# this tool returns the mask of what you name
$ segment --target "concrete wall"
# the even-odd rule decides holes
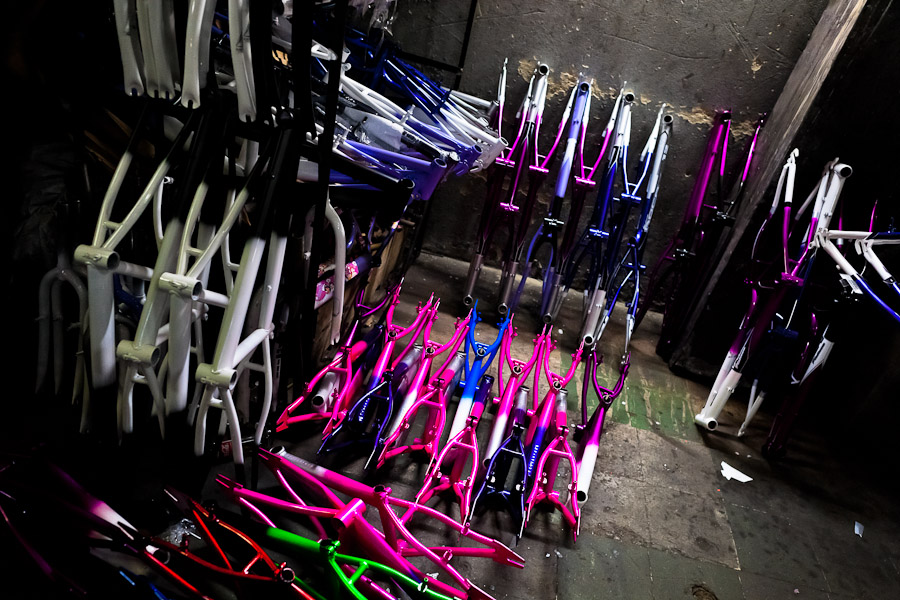
[[[668,104],[675,118],[673,139],[644,261],[651,265],[680,223],[715,111],[730,107],[734,113],[734,135],[728,154],[734,161],[742,151],[759,113],[770,110],[828,1],[748,0],[544,0],[480,0],[478,7],[461,90],[487,98],[495,97],[499,71],[505,57],[509,60],[507,132],[512,128],[515,109],[525,92],[535,62],[545,62],[552,68],[541,148],[548,151],[568,94],[580,74],[595,79],[594,98],[586,155],[593,163],[600,132],[608,118],[618,89],[625,80],[636,95],[632,144],[635,156],[645,141],[661,103]],[[393,32],[405,50],[455,64],[459,56],[469,0],[401,0]],[[424,249],[428,251],[469,260],[485,192],[483,174],[448,182],[436,193]],[[544,189],[544,207],[552,186],[549,180]],[[589,199],[585,220],[594,200]],[[488,256],[496,260],[499,250]],[[539,207],[536,218],[544,217]]]

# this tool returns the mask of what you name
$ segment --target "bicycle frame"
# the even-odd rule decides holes
[[[25,483],[12,482],[10,489],[14,494],[3,491],[0,497],[13,500],[20,492],[30,496],[28,506],[36,511],[44,509],[52,516],[65,519],[67,524],[78,528],[84,543],[91,550],[110,550],[141,561],[162,575],[180,591],[198,598],[208,598],[200,579],[225,580],[234,590],[241,590],[242,586],[267,585],[290,591],[286,596],[306,600],[321,600],[321,596],[294,575],[294,571],[286,565],[275,563],[261,546],[245,533],[187,497],[170,489],[165,490],[168,496],[191,522],[195,523],[197,533],[190,534],[205,543],[210,551],[203,557],[194,553],[186,533],[177,544],[161,537],[142,534],[122,516],[107,504],[91,495],[66,473],[54,465],[49,465],[40,489]],[[0,511],[22,545],[49,577],[66,581],[72,589],[80,590],[79,586],[54,569],[16,528],[0,505]],[[187,564],[190,574],[182,569]]]
[[[329,452],[353,445],[371,445],[369,461],[380,451],[378,444],[392,416],[394,391],[400,388],[401,383],[405,386],[409,383],[405,373],[398,368],[404,363],[407,369],[417,363],[410,355],[414,350],[414,344],[423,328],[427,325],[434,312],[434,296],[432,295],[425,304],[418,307],[418,315],[408,327],[404,328],[393,324],[393,312],[399,301],[399,288],[394,294],[385,317],[385,326],[382,350],[370,375],[366,391],[354,404],[345,410],[334,413],[327,427],[319,452]],[[406,346],[392,362],[394,350],[398,342],[408,336],[409,340]],[[338,436],[344,437],[350,435],[348,440],[338,443]],[[409,356],[408,362],[402,363]]]
[[[449,490],[453,491],[460,503],[460,523],[465,524],[470,511],[472,490],[480,467],[478,443],[476,430],[494,381],[493,376],[485,375],[481,379],[463,430],[451,437],[436,458],[432,456],[425,478],[425,482],[415,498],[416,503],[423,505],[437,494]],[[471,467],[467,477],[463,478],[465,466],[471,459]]]
[[[642,161],[646,165],[651,165],[645,196],[641,203],[641,213],[638,221],[636,233],[629,239],[621,260],[617,263],[608,279],[610,290],[616,282],[621,281],[613,292],[607,294],[600,318],[592,332],[590,328],[597,316],[595,307],[591,307],[595,312],[590,312],[582,332],[582,338],[588,347],[601,337],[624,287],[630,282],[633,287],[631,300],[627,303],[625,348],[624,353],[628,352],[632,335],[637,323],[636,316],[640,300],[641,282],[641,271],[645,268],[642,261],[648,231],[657,200],[661,172],[663,164],[667,156],[672,120],[671,115],[663,115],[664,104],[658,115],[655,127],[642,153]],[[617,257],[618,242],[613,239],[613,245],[608,247],[607,272]],[[619,220],[620,226],[616,228],[620,238],[627,219],[627,204]],[[619,274],[622,270],[626,274],[620,279]]]
[[[458,351],[465,337],[472,315],[472,310],[465,319],[457,320],[454,333],[446,344],[442,345],[430,339],[431,326],[438,319],[439,299],[433,305],[431,316],[424,328],[422,345],[423,349],[421,362],[410,384],[409,389],[394,412],[394,417],[383,436],[379,439],[377,448],[378,466],[382,466],[386,458],[420,447],[430,446],[429,454],[433,454],[433,444],[440,439],[445,419],[446,405],[440,402],[441,411],[439,415],[430,414],[424,437],[413,443],[413,447],[404,446],[399,449],[395,447],[401,434],[409,430],[411,422],[419,408],[418,399],[427,393],[429,398],[437,393],[439,399],[445,398],[446,392],[452,393],[452,389],[443,390],[443,382],[450,383],[462,366]],[[446,354],[446,358],[433,376],[431,372],[434,361],[440,356]],[[423,439],[430,440],[423,443]]]
[[[515,398],[515,404],[508,419],[509,427],[509,435],[487,459],[485,476],[472,504],[469,514],[466,518],[467,522],[471,522],[479,502],[499,498],[504,504],[514,520],[515,532],[517,539],[521,538],[525,520],[525,498],[527,491],[526,457],[523,441],[527,419],[530,390],[527,386],[521,386]],[[505,487],[508,482],[512,487]]]
[[[805,282],[804,270],[811,264],[818,246],[819,236],[826,231],[839,198],[845,179],[853,172],[849,166],[833,161],[828,163],[821,179],[813,192],[793,218],[799,218],[815,197],[815,204],[799,258],[795,260],[789,258],[787,246],[791,234],[792,202],[797,150],[788,157],[777,186],[775,199],[769,217],[775,213],[784,189],[784,211],[782,231],[782,242],[783,270],[772,293],[765,303],[760,303],[755,289],[752,294],[750,307],[715,381],[705,406],[695,418],[697,424],[713,431],[718,425],[718,416],[740,381],[748,360],[759,351],[767,325],[773,318],[790,287],[801,288]],[[756,412],[765,395],[754,387],[746,420],[740,431],[745,431],[747,424]],[[767,217],[761,229],[770,221]],[[788,323],[795,313],[792,309]]]
[[[531,358],[527,361],[521,361],[513,359],[511,353],[512,340],[517,334],[517,329],[513,327],[507,327],[501,346],[500,361],[498,368],[499,396],[493,400],[497,405],[497,411],[493,422],[490,436],[486,448],[484,466],[488,466],[488,462],[492,459],[510,432],[509,419],[522,389],[530,391],[528,387],[523,385],[535,367],[539,368],[546,345],[552,344],[549,331],[545,328],[540,335],[533,340],[534,348]],[[533,411],[537,406],[537,388],[531,393],[532,399],[529,409]],[[504,381],[503,372],[508,365],[509,371],[509,377]]]
[[[587,345],[593,344],[606,306],[607,298],[629,215],[632,206],[644,205],[643,215],[651,216],[650,206],[638,194],[650,175],[654,185],[658,185],[658,168],[654,179],[650,165],[661,167],[668,141],[671,120],[662,118],[665,105],[660,109],[651,135],[641,155],[642,168],[636,183],[629,182],[627,160],[631,134],[632,107],[635,96],[622,90],[607,128],[601,158],[611,140],[611,153],[600,186],[592,217],[588,226],[581,235],[574,254],[570,254],[561,268],[563,273],[552,292],[547,292],[545,298],[548,308],[544,315],[545,322],[550,322],[556,316],[573,282],[582,261],[587,257],[591,257],[584,297],[583,324],[581,335]],[[612,197],[619,171],[624,185],[619,200]],[[619,204],[618,210],[611,215],[615,202]],[[661,156],[660,161],[652,160],[657,153]],[[650,221],[644,218],[642,225]],[[599,157],[595,169],[601,161]]]
[[[529,194],[535,195],[545,180],[566,126],[569,125],[565,147],[549,211],[532,238],[524,258],[522,258],[522,246],[518,247],[517,256],[521,262],[521,277],[513,298],[509,299],[510,290],[504,290],[502,300],[509,303],[509,309],[514,311],[517,306],[533,264],[533,258],[546,244],[550,250],[548,267],[545,272],[542,292],[541,315],[547,315],[549,310],[546,304],[561,271],[562,263],[568,258],[573,240],[571,236],[564,238],[561,246],[558,235],[565,230],[566,222],[562,221],[562,209],[577,154],[581,177],[575,176],[575,190],[567,220],[577,225],[582,211],[587,190],[593,184],[585,174],[583,149],[590,112],[592,82],[581,80],[573,89],[563,114],[554,144],[540,165],[529,166],[530,180]]]
[[[581,361],[583,343],[572,356],[572,365],[563,377],[549,370],[549,355],[555,347],[551,340],[545,347],[542,359],[542,370],[549,388],[540,405],[531,418],[525,439],[526,455],[526,477],[533,487],[525,504],[525,516],[523,528],[527,525],[533,507],[540,503],[548,502],[560,511],[573,530],[573,536],[577,538],[580,525],[579,510],[576,498],[577,482],[577,469],[575,459],[567,440],[568,430],[566,423],[566,387],[573,377]],[[553,489],[558,476],[559,464],[564,460],[570,464],[570,482],[567,487],[570,495],[569,507],[560,500],[559,493]]]
[[[650,272],[648,293],[636,316],[636,323],[640,322],[664,280],[671,277],[674,283],[666,301],[663,330],[658,348],[667,353],[676,341],[685,314],[696,301],[697,289],[702,287],[711,260],[726,228],[734,222],[735,207],[741,202],[760,131],[765,123],[765,114],[758,120],[752,137],[738,166],[739,171],[728,189],[726,182],[725,167],[732,115],[728,110],[717,115],[700,169],[680,228]],[[715,198],[709,198],[709,186],[715,174]],[[732,192],[735,185],[738,191]]]
[[[501,346],[505,330],[510,326],[510,319],[509,315],[500,323],[497,337],[490,345],[480,343],[475,341],[475,328],[481,320],[477,313],[477,300],[472,308],[465,345],[466,359],[464,363],[464,371],[465,383],[450,430],[449,437],[452,438],[461,432],[466,425],[469,416],[472,409],[476,391],[480,384],[481,379],[485,375]]]
[[[462,576],[449,562],[453,556],[478,556],[492,559],[501,564],[523,567],[523,559],[504,545],[460,525],[438,511],[392,496],[390,488],[368,486],[279,450],[277,454],[260,449],[260,457],[292,499],[287,501],[246,489],[222,476],[218,479],[238,504],[249,509],[258,518],[273,527],[273,522],[259,506],[316,519],[332,519],[341,542],[419,582],[425,581],[424,573],[408,561],[408,557],[422,556],[453,580],[453,585],[435,579],[428,579],[428,586],[443,594],[460,599],[490,599],[488,595]],[[425,515],[449,527],[479,547],[429,547],[419,541],[408,529],[407,522],[416,514]],[[322,507],[308,506],[293,486],[297,486],[325,502]],[[377,510],[380,529],[373,526],[363,516],[369,505]],[[349,502],[342,501],[334,492],[345,494],[351,498]],[[395,509],[405,511],[399,516]]]
[[[630,368],[630,352],[624,355],[620,368],[619,377],[612,390],[604,387],[597,380],[597,370],[602,361],[602,357],[595,348],[590,353],[585,362],[584,379],[582,385],[581,410],[581,424],[576,427],[576,436],[581,436],[577,454],[577,478],[576,493],[578,502],[583,503],[587,501],[595,467],[606,414],[615,400],[621,393]],[[589,419],[587,413],[587,401],[592,386],[599,399],[599,403]]]
[[[145,109],[114,172],[102,202],[92,242],[75,248],[74,263],[85,268],[87,275],[91,370],[91,378],[94,388],[102,388],[112,385],[115,380],[115,350],[113,280],[115,275],[125,275],[148,281],[153,277],[152,269],[121,260],[116,248],[140,219],[146,209],[157,197],[164,180],[172,166],[184,154],[184,148],[195,128],[197,119],[191,116],[182,128],[166,155],[160,162],[141,194],[121,222],[112,222],[111,217],[120,191],[133,160],[134,154],[147,114]]]
[[[260,445],[274,393],[271,345],[271,338],[274,332],[274,312],[287,242],[287,233],[283,219],[277,219],[286,208],[285,189],[295,182],[293,168],[285,169],[292,137],[297,133],[288,128],[279,134],[270,168],[255,230],[247,239],[235,278],[233,291],[228,300],[212,360],[198,365],[195,376],[198,383],[204,386],[195,417],[194,452],[200,456],[205,448],[206,418],[210,407],[223,410],[230,428],[233,458],[236,465],[243,465],[243,453],[239,419],[232,392],[239,378],[245,371],[253,370],[262,372],[264,379],[263,405],[254,436],[254,444]],[[255,324],[245,336],[243,330],[268,238],[267,260],[260,301],[260,310]],[[256,349],[262,350],[262,364],[251,362]]]
[[[455,391],[462,373],[465,353],[457,351],[453,357],[448,359],[447,367],[437,371],[438,375],[427,384],[402,418],[396,430],[388,436],[383,445],[383,449],[377,463],[377,468],[381,468],[386,460],[407,452],[424,451],[431,462],[434,457],[445,427],[448,401]],[[414,419],[421,409],[428,410],[423,435],[400,446],[400,437],[409,430]]]
[[[369,345],[366,340],[353,341],[359,322],[353,326],[345,344],[341,346],[331,361],[312,378],[301,395],[286,407],[277,420],[276,432],[284,431],[294,424],[311,421],[331,419],[332,411],[341,411],[361,385],[364,372],[360,370],[354,370],[354,364],[368,351]],[[303,414],[295,414],[308,398],[314,411]]]
[[[509,292],[515,279],[515,274],[536,199],[537,189],[527,195],[525,202],[520,207],[516,202],[517,193],[526,165],[538,167],[539,159],[537,144],[546,97],[549,67],[541,63],[535,70],[520,111],[520,122],[517,135],[506,156],[500,155],[495,161],[488,179],[487,195],[478,231],[475,254],[470,264],[464,289],[463,304],[470,307],[474,301],[473,293],[487,252],[498,230],[505,229],[507,233],[507,241],[503,259],[503,273],[501,277],[501,314],[506,314]]]

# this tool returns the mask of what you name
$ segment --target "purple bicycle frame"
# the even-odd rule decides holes
[[[587,192],[594,184],[589,178],[594,174],[586,175],[583,150],[589,118],[591,84],[583,79],[574,89],[561,121],[554,143],[541,164],[529,166],[530,180],[529,195],[536,195],[547,177],[550,165],[567,125],[569,129],[563,160],[554,190],[554,196],[547,215],[532,238],[524,258],[521,245],[516,255],[521,267],[520,281],[511,301],[509,297],[511,290],[503,290],[503,300],[509,304],[509,310],[516,310],[534,261],[534,254],[544,245],[550,245],[549,266],[545,272],[542,290],[541,315],[548,314],[545,309],[551,289],[558,284],[562,265],[568,258],[573,247],[575,233],[562,220],[562,208],[576,158],[580,167],[580,176],[576,175],[573,196],[568,216],[568,222],[578,224]],[[564,231],[561,245],[558,237],[559,231]],[[570,109],[574,98],[574,108],[569,119]],[[605,142],[597,163],[605,151]]]

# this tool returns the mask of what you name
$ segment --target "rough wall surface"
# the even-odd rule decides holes
[[[645,261],[651,265],[680,223],[715,111],[731,107],[734,114],[733,138],[728,153],[732,163],[742,152],[759,114],[771,109],[828,0],[793,2],[786,0],[481,0],[478,4],[461,90],[494,99],[502,60],[509,59],[505,131],[512,131],[515,108],[525,93],[533,67],[539,60],[552,67],[540,149],[549,150],[569,92],[581,74],[594,79],[594,98],[585,155],[593,164],[601,131],[609,117],[617,91],[624,81],[636,96],[630,165],[633,169],[661,104],[666,102],[675,118],[673,140],[662,181],[659,201],[652,226]],[[401,0],[393,32],[404,50],[455,64],[460,53],[469,0]],[[448,181],[435,196],[425,244],[426,251],[469,260],[485,194],[484,175]],[[536,219],[543,218],[555,171],[544,187]],[[495,248],[486,258],[496,264],[500,248]],[[584,218],[589,217],[593,199],[589,198]]]

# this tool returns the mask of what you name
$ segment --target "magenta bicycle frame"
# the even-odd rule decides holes
[[[361,289],[356,302],[358,318],[347,337],[347,341],[338,351],[331,361],[312,378],[301,395],[284,409],[276,423],[276,431],[281,432],[296,423],[329,419],[325,431],[329,433],[333,424],[335,411],[339,414],[345,412],[361,385],[364,375],[362,369],[354,371],[354,363],[370,348],[365,339],[352,343],[361,319],[365,319],[381,310],[390,301],[395,304],[402,285],[402,281],[388,292],[382,300],[372,307],[363,306],[362,301],[365,291]],[[315,412],[303,414],[293,414],[310,398]]]
[[[581,409],[582,423],[575,429],[582,435],[577,454],[577,474],[576,499],[580,504],[586,501],[591,483],[606,414],[614,401],[621,393],[630,368],[630,353],[625,355],[620,366],[620,375],[612,390],[601,386],[597,378],[597,370],[602,361],[602,355],[594,348],[585,361],[584,381],[582,387]],[[588,420],[587,412],[587,400],[592,386],[599,399],[599,404]]]
[[[577,539],[580,528],[580,514],[576,497],[577,487],[577,468],[576,461],[568,441],[568,431],[566,414],[567,408],[567,393],[564,389],[559,391],[556,400],[556,409],[552,424],[553,431],[552,438],[543,451],[537,465],[532,489],[525,503],[525,527],[530,519],[532,509],[539,504],[548,503],[560,511],[573,532],[573,539]],[[570,466],[570,481],[566,488],[569,494],[568,502],[571,506],[562,501],[560,491],[554,489],[559,470],[559,464],[566,460]]]
[[[486,448],[484,466],[486,466],[497,451],[509,432],[509,418],[514,405],[517,394],[534,367],[539,364],[546,344],[551,343],[549,330],[545,327],[541,334],[533,340],[534,348],[531,358],[527,361],[520,361],[512,358],[511,351],[512,340],[517,334],[516,328],[508,327],[501,345],[500,363],[498,367],[498,385],[499,396],[494,399],[494,403],[499,405],[492,426],[491,434]],[[537,386],[531,392],[532,398],[531,409],[532,413],[537,407]],[[509,376],[504,383],[503,371],[506,365],[509,369]]]
[[[574,352],[572,365],[563,377],[549,370],[549,357],[555,346],[550,339],[542,358],[542,369],[549,386],[538,410],[532,417],[525,439],[527,476],[532,482],[532,489],[527,500],[523,529],[527,524],[533,507],[541,503],[549,503],[560,511],[573,530],[573,536],[577,538],[580,525],[580,517],[575,495],[577,487],[577,472],[575,459],[568,442],[568,431],[566,420],[565,388],[573,377],[581,361],[583,344]],[[566,487],[570,493],[571,510],[560,500],[559,493],[553,489],[558,475],[559,464],[563,459],[571,464],[570,484]],[[545,446],[543,442],[552,426],[554,432],[552,438]]]
[[[371,397],[389,369],[393,370],[412,348],[429,317],[434,299],[433,294],[424,305],[420,303],[417,309],[418,314],[411,324],[406,328],[393,324],[393,313],[399,302],[399,287],[394,293],[385,317],[385,325],[382,350],[372,370],[365,393],[356,403],[367,400]],[[347,414],[354,408],[349,401],[341,405],[336,405],[323,436],[323,448],[343,425]],[[391,359],[398,341],[409,336],[409,340],[406,346],[392,363]]]
[[[446,407],[447,393],[452,394],[454,390],[447,389],[457,373],[463,368],[464,354],[461,362],[457,353],[465,337],[472,314],[471,310],[465,319],[457,320],[453,336],[446,344],[442,345],[429,339],[431,326],[437,318],[438,301],[432,309],[432,314],[423,334],[423,352],[422,361],[398,413],[395,417],[397,422],[380,443],[381,449],[377,461],[377,468],[381,468],[386,460],[407,452],[423,450],[432,458],[441,437],[446,420]],[[423,436],[405,445],[398,445],[401,436],[408,431],[420,408],[427,408],[429,412]],[[446,352],[447,357],[437,371],[435,375],[431,376],[431,368],[436,358]]]
[[[481,380],[464,428],[449,440],[437,457],[432,458],[425,476],[425,482],[416,496],[416,503],[423,504],[427,502],[436,494],[449,490],[453,491],[460,505],[460,523],[467,523],[470,513],[472,491],[480,467],[478,442],[476,434],[477,426],[483,413],[488,395],[495,379],[489,375],[485,375]],[[471,458],[471,466],[467,477],[463,478],[468,458]]]
[[[284,500],[248,489],[222,476],[216,480],[226,488],[237,503],[246,508],[264,523],[276,526],[260,506],[313,519],[317,530],[322,531],[321,520],[331,520],[343,545],[401,572],[444,594],[465,600],[490,600],[490,596],[461,575],[450,563],[453,556],[484,557],[509,566],[524,567],[524,559],[503,544],[457,523],[442,513],[419,504],[392,496],[390,488],[381,486],[371,487],[283,452],[276,454],[260,449],[260,459],[273,473],[291,500]],[[407,527],[407,522],[417,513],[442,523],[479,546],[475,547],[455,546],[427,546],[416,538]],[[455,583],[449,584],[427,576],[407,559],[413,557],[425,557]],[[309,506],[292,483],[322,502],[321,506]],[[365,519],[365,512],[372,506],[378,514],[379,530]],[[351,500],[344,502],[335,492],[349,496]],[[395,509],[405,511],[399,516]]]
[[[315,420],[330,420],[336,409],[339,413],[349,402],[361,385],[363,374],[362,370],[354,371],[353,365],[367,350],[368,344],[361,340],[351,344],[358,325],[358,321],[349,334],[347,344],[341,347],[332,360],[312,378],[302,394],[294,401],[286,407],[277,421],[276,431],[280,432],[285,430],[293,424]],[[312,403],[316,409],[315,400],[323,395],[327,395],[322,404],[323,411],[296,415],[294,414],[308,398],[313,398]],[[319,389],[320,381],[325,388],[330,388],[330,392],[326,389],[324,394]]]

